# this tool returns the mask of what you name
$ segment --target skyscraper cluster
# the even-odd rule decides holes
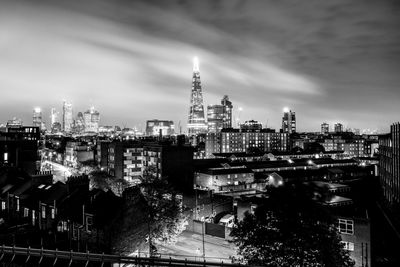
[[[78,111],[76,118],[74,120],[73,113],[73,107],[71,103],[64,100],[63,102],[61,118],[55,107],[51,108],[50,115],[50,129],[52,133],[58,133],[63,132],[68,134],[71,133],[98,133],[99,126],[100,116],[99,112],[92,107],[83,113]],[[41,108],[34,108],[33,113],[33,126],[38,127],[42,130],[45,130],[45,123],[42,119],[42,112]]]

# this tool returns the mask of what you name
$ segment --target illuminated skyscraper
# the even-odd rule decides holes
[[[63,103],[63,118],[62,125],[63,131],[68,133],[71,132],[73,124],[73,123],[72,104],[65,101]]]
[[[325,122],[321,124],[321,134],[328,134],[329,132],[329,124]]]
[[[296,119],[295,112],[290,110],[288,109],[290,108],[284,108],[284,113],[282,119],[282,132],[285,133],[292,133],[296,132]]]
[[[203,133],[206,133],[207,129],[207,125],[205,119],[203,102],[202,89],[201,85],[199,67],[198,60],[196,57],[194,60],[193,73],[191,93],[190,106],[189,114],[188,119],[188,131],[189,135],[195,135]]]
[[[39,127],[41,130],[42,126],[42,114],[41,109],[37,107],[38,108],[34,108],[33,113],[33,126],[35,127]]]
[[[95,110],[94,107],[91,107],[90,109],[85,112],[84,111],[83,117],[84,115],[84,126],[85,132],[93,132],[97,133],[98,132],[100,116],[98,111]]]
[[[223,106],[223,127],[221,128],[232,128],[232,112],[233,106],[231,101],[229,101],[229,98],[226,94],[221,101],[221,105]]]

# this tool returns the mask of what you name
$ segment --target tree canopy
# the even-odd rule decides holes
[[[157,250],[156,246],[157,242],[170,243],[175,242],[176,238],[184,229],[187,219],[182,212],[181,201],[173,189],[170,187],[165,178],[160,178],[155,175],[157,171],[151,168],[147,168],[144,172],[142,179],[142,183],[134,187],[128,188],[125,193],[124,200],[125,201],[123,214],[120,219],[119,227],[115,233],[114,240],[114,248],[116,252],[120,252],[125,254],[131,253],[137,249],[144,247],[144,243],[148,243],[148,247],[151,247],[150,252],[152,256]]]
[[[241,255],[243,261],[256,265],[279,266],[325,266],[329,267],[346,266],[353,266],[354,262],[350,258],[348,252],[344,250],[333,219],[325,208],[314,201],[308,191],[302,186],[288,186],[271,189],[269,198],[256,209],[254,214],[246,213],[245,217],[231,233],[238,248],[238,254]]]

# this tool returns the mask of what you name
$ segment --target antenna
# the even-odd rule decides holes
[[[193,59],[193,71],[195,72],[199,72],[199,61],[197,56],[196,55]]]

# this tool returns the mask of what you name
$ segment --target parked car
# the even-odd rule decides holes
[[[221,225],[224,225],[226,227],[233,227],[234,225],[234,215],[228,214],[226,215],[220,219],[219,223],[217,224]]]

